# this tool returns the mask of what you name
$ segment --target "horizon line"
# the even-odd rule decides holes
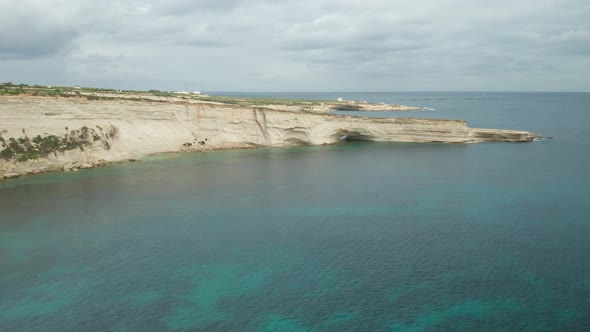
[[[590,91],[558,91],[542,90],[544,91],[526,90],[511,91],[503,90],[386,90],[364,91],[361,90],[357,91],[350,90],[334,91],[305,91],[299,90],[285,91],[274,91],[252,90],[202,90],[202,92],[228,92],[251,93],[397,93],[420,92],[464,92],[509,93],[590,93]]]
[[[503,90],[381,90],[365,91],[343,90],[339,91],[335,90],[330,91],[326,90],[316,91],[292,90],[271,91],[257,90],[219,90],[215,89],[211,90],[204,89],[200,92],[205,92],[214,93],[218,92],[225,93],[229,92],[242,93],[412,93],[417,92],[440,93],[474,93],[472,92],[485,93],[590,93],[590,91],[563,91],[541,90],[515,90],[511,91]],[[4,82],[0,81],[0,84],[11,83],[16,86],[23,84],[31,86],[30,85],[72,87],[79,86],[87,88],[102,89],[124,90],[133,91],[143,91],[147,92],[151,90],[167,91],[168,90],[152,89],[118,88],[94,86],[71,85],[51,84],[25,83],[15,83],[8,81]],[[173,90],[177,92],[181,90]]]

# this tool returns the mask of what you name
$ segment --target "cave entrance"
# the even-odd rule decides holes
[[[339,141],[343,142],[362,141],[373,141],[374,139],[372,136],[361,133],[357,131],[351,130],[341,130],[339,131],[333,135]]]

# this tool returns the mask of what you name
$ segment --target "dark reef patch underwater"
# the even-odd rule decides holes
[[[471,126],[530,130],[556,139],[523,144],[497,143],[467,145],[352,143],[333,146],[214,152],[156,156],[134,163],[68,173],[55,173],[0,182],[0,331],[415,331],[470,330],[580,331],[590,329],[590,157],[589,153],[590,94],[540,93],[424,93],[307,94],[303,97],[323,99],[341,97],[431,107],[436,111],[397,113],[393,115],[467,119]]]

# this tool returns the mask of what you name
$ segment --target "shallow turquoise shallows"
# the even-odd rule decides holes
[[[159,155],[136,162],[65,174],[59,173],[8,180],[0,183],[0,331],[532,331],[583,331],[590,327],[590,94],[474,93],[421,93],[287,94],[269,96],[360,99],[431,107],[435,110],[418,113],[383,113],[391,115],[468,119],[471,126],[531,130],[556,139],[529,143],[439,144],[354,143],[330,146]]]

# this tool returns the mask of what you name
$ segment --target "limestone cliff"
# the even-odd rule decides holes
[[[284,110],[202,103],[160,102],[117,100],[89,100],[78,98],[19,96],[2,96],[0,100],[0,133],[5,143],[12,139],[31,151],[42,151],[34,141],[43,142],[43,138],[55,136],[64,142],[50,154],[27,156],[25,151],[20,158],[0,158],[0,176],[6,177],[57,170],[65,170],[89,167],[102,163],[133,159],[150,154],[166,152],[187,151],[263,146],[310,145],[332,144],[344,139],[373,141],[466,143],[494,141],[525,142],[535,139],[535,135],[529,132],[521,131],[468,128],[466,121],[398,118],[371,118],[344,116],[325,113]],[[82,136],[84,130],[91,136]],[[105,134],[106,130],[117,134]]]

